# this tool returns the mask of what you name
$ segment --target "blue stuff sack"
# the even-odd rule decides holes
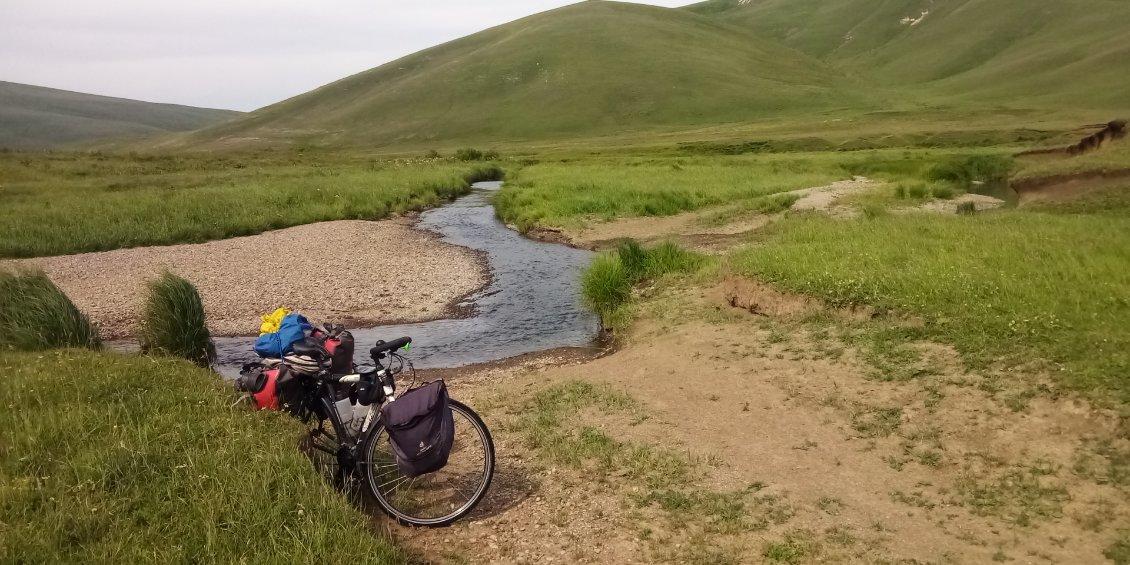
[[[284,317],[277,332],[260,335],[254,346],[255,353],[264,358],[280,358],[289,351],[294,343],[305,338],[313,328],[305,317],[299,314],[290,314]]]

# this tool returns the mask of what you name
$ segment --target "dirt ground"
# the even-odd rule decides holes
[[[399,543],[437,563],[786,563],[974,564],[995,562],[1067,564],[1130,562],[1130,417],[1057,388],[1040,368],[970,369],[950,347],[932,343],[889,345],[871,338],[879,328],[920,324],[921,320],[876,318],[874,312],[832,310],[809,298],[781,293],[751,280],[731,277],[711,289],[656,288],[642,296],[632,328],[612,353],[596,358],[568,355],[445,372],[453,394],[481,412],[495,437],[499,467],[489,494],[472,516],[444,529],[410,529],[375,518]],[[572,243],[597,246],[625,235],[645,240],[667,238],[725,250],[771,219],[757,216],[704,232],[695,213],[667,218],[624,220],[591,227]],[[831,214],[845,185],[832,185],[799,199]]]
[[[455,305],[490,282],[485,259],[469,249],[445,243],[434,234],[414,229],[412,217],[381,221],[334,221],[293,227],[250,236],[198,244],[146,247],[75,255],[0,262],[0,268],[41,268],[85,312],[107,339],[130,336],[143,306],[146,283],[166,268],[194,283],[202,296],[210,329],[214,335],[256,335],[262,315],[282,305],[306,315],[312,320],[337,322],[351,325],[411,322],[451,316]]]
[[[1053,387],[1038,373],[967,370],[948,347],[927,343],[913,344],[914,356],[893,367],[843,335],[863,323],[855,312],[830,312],[813,323],[814,304],[802,298],[777,294],[760,286],[724,285],[706,290],[669,290],[643,304],[639,320],[619,351],[598,359],[533,360],[511,367],[474,369],[448,378],[454,395],[481,411],[495,436],[500,464],[488,497],[470,518],[442,530],[391,528],[397,541],[437,562],[517,563],[1107,563],[1103,553],[1130,524],[1130,447],[1123,418]],[[545,403],[579,389],[591,400],[571,401],[558,428],[544,428],[535,423]],[[604,402],[610,394],[631,401]]]

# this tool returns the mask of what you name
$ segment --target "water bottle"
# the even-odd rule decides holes
[[[349,398],[345,397],[335,403],[338,414],[343,426],[348,428],[354,416],[354,407]]]

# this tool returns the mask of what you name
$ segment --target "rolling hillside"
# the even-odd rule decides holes
[[[335,144],[411,144],[457,140],[461,142],[586,136],[604,132],[660,126],[689,126],[738,121],[867,104],[858,86],[818,60],[773,41],[759,39],[745,30],[682,10],[609,2],[586,2],[528,17],[408,56],[252,113],[242,119],[212,128],[193,136],[198,141],[290,138]]]
[[[1125,92],[1130,83],[1130,34],[1122,31],[1130,13],[1127,0],[1079,0],[1070,4],[1054,0],[712,0],[678,9],[602,1],[585,2],[538,14],[440,45],[190,135],[176,144],[241,147],[288,142],[311,145],[418,148],[467,144],[557,140],[760,123],[771,117],[786,125],[795,119],[816,128],[875,111],[909,115],[932,114],[936,119],[971,125],[971,112],[988,117],[1018,109],[1026,117],[1054,114],[1121,115],[1127,108]]]
[[[749,30],[762,37],[773,38],[813,56],[849,74],[886,85],[914,85],[927,95],[940,95],[953,101],[978,101],[1032,107],[1076,106],[1126,110],[1130,80],[1130,37],[1126,22],[1130,20],[1130,2],[1117,0],[859,0],[712,0],[687,7],[689,11]]]
[[[47,148],[108,138],[194,130],[239,116],[239,112],[153,103],[94,95],[0,81],[0,147],[19,148]]]

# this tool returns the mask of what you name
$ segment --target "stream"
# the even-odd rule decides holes
[[[580,272],[591,260],[592,252],[526,239],[501,223],[495,216],[491,198],[502,182],[481,182],[472,185],[472,192],[447,205],[422,212],[417,228],[439,233],[446,242],[486,252],[492,279],[488,287],[468,299],[475,309],[472,317],[363,328],[349,328],[355,339],[355,362],[369,365],[368,350],[376,340],[410,336],[414,339],[408,357],[417,368],[447,368],[498,360],[518,355],[561,347],[592,345],[598,334],[598,319],[582,306],[580,296]],[[217,371],[229,378],[236,376],[242,363],[258,359],[252,350],[255,337],[216,337]],[[406,250],[400,260],[411,261],[411,250]]]

